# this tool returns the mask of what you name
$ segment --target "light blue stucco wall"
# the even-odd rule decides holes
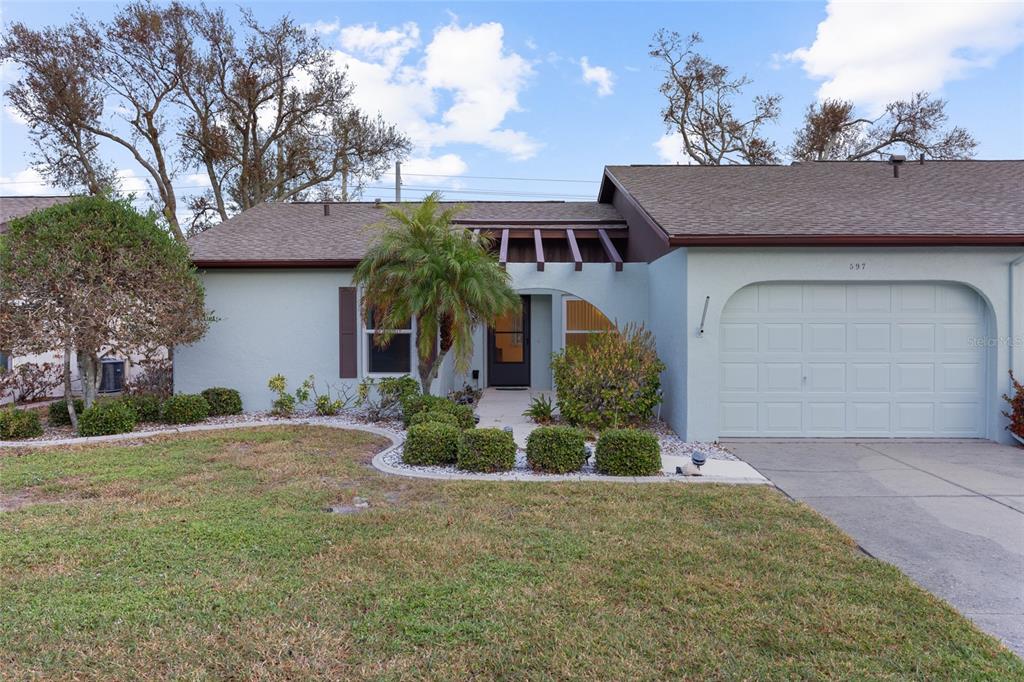
[[[1010,435],[1005,431],[1006,419],[1000,414],[1004,406],[1001,396],[1008,389],[1008,370],[1013,368],[1018,375],[1024,374],[1024,334],[1013,320],[1024,318],[1024,295],[1017,280],[1011,285],[1011,263],[1024,255],[1021,249],[971,247],[829,248],[786,248],[691,247],[687,253],[686,284],[680,287],[689,311],[685,372],[688,397],[684,435],[689,440],[710,440],[719,437],[720,321],[724,308],[731,297],[744,286],[766,282],[877,282],[894,283],[935,282],[960,284],[975,290],[987,304],[991,339],[988,362],[987,412],[989,416],[986,436],[992,440],[1010,442]],[[704,337],[697,338],[695,330],[706,296],[710,301]],[[1011,286],[1018,290],[1011,297]]]
[[[659,356],[667,367],[662,376],[663,403],[661,407],[661,415],[679,435],[686,432],[687,397],[686,366],[688,335],[686,285],[687,249],[680,248],[665,255],[650,264],[648,270],[649,285],[648,289],[649,329],[654,334]]]
[[[553,295],[537,294],[531,296],[530,326],[531,388],[546,390],[552,388],[552,378],[550,360],[552,352],[553,334],[552,305]]]
[[[201,274],[206,290],[207,306],[217,318],[203,339],[194,345],[175,347],[175,391],[193,393],[212,386],[225,386],[240,390],[245,410],[269,410],[273,396],[266,386],[269,376],[284,373],[292,389],[313,373],[321,389],[326,382],[336,386],[347,384],[354,388],[356,381],[339,379],[339,313],[338,288],[351,285],[351,270],[240,270],[208,270]]]

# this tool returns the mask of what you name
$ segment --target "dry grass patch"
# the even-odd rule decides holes
[[[367,465],[385,441],[369,434],[314,427],[271,427],[163,437],[140,445],[53,450],[0,459],[0,494],[11,496],[33,489],[77,500],[69,505],[30,505],[0,515],[0,678],[197,679],[655,679],[1020,679],[1024,665],[948,607],[916,587],[892,567],[861,556],[848,539],[815,513],[767,488],[420,481],[382,476]],[[357,495],[370,505],[354,514],[326,514],[328,504],[351,504]]]

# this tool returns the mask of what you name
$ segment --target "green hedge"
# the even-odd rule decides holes
[[[201,422],[210,415],[210,407],[203,395],[193,394],[174,394],[163,403],[161,410],[162,419],[171,424],[188,424]]]
[[[466,430],[463,434],[463,446],[458,453],[457,462],[457,467],[463,470],[479,472],[488,472],[507,471],[514,468],[517,448],[512,434],[501,429],[492,428]]]
[[[70,425],[70,417],[68,410],[66,399],[61,399],[50,403],[48,410],[48,420],[50,425],[55,426],[63,426]],[[79,398],[74,398],[74,404],[76,415],[80,415],[84,410],[84,401]]]
[[[236,415],[241,413],[243,408],[242,401],[239,392],[233,389],[222,387],[213,387],[202,391],[201,395],[207,402],[209,406],[209,416],[217,416]]]
[[[411,416],[409,423],[410,427],[426,423],[439,423],[451,425],[457,427],[461,427],[460,420],[454,413],[448,412],[432,410],[417,413]]]
[[[122,401],[131,408],[134,412],[138,421],[145,422],[156,422],[161,420],[161,406],[162,402],[159,396],[151,394],[139,394],[123,397]]]
[[[122,400],[109,401],[97,402],[80,414],[78,418],[79,436],[100,436],[131,432],[136,426],[136,412]]]
[[[467,405],[460,405],[447,398],[430,395],[416,395],[407,398],[403,403],[403,420],[407,427],[412,425],[412,416],[424,412],[444,412],[452,414],[458,419],[459,426],[464,429],[471,429],[475,427],[475,418],[472,407]]]
[[[412,465],[449,465],[457,462],[462,444],[462,432],[456,427],[448,424],[432,423],[424,423],[409,428],[403,451],[403,462]]]
[[[633,429],[609,429],[602,433],[596,446],[595,465],[598,473],[615,476],[651,476],[661,472],[660,444],[656,435],[648,431]]]
[[[44,433],[38,412],[34,410],[21,410],[13,408],[0,410],[0,440],[15,440],[36,437]]]
[[[587,458],[585,443],[586,435],[582,430],[565,426],[547,426],[535,429],[529,436],[527,442],[527,462],[534,471],[559,474],[573,472],[581,469]]]

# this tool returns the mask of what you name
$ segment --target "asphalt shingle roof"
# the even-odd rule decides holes
[[[68,196],[0,196],[0,234],[8,230],[7,223],[14,219],[25,216],[37,210],[47,208],[56,204],[70,201],[72,197]]]
[[[606,170],[669,235],[683,237],[706,236],[906,236],[1024,235],[1024,161],[907,161],[899,165],[899,178],[893,178],[893,166],[887,162],[808,162],[787,166],[609,166]]]
[[[370,227],[386,220],[385,210],[371,202],[330,203],[328,216],[324,216],[324,203],[272,203],[256,206],[190,239],[189,244],[195,263],[241,263],[307,261],[329,262],[354,261],[361,259],[373,235]],[[612,205],[593,202],[516,202],[460,202],[467,208],[457,218],[475,224],[508,225],[543,228],[557,224],[564,229],[566,223],[582,224],[623,220]]]

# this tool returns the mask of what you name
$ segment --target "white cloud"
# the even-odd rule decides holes
[[[692,163],[692,159],[684,150],[684,145],[681,133],[677,132],[667,133],[654,142],[652,146],[656,149],[659,159],[664,163],[670,164],[687,165]]]
[[[302,26],[309,32],[319,35],[330,35],[338,32],[340,28],[340,22],[336,17],[333,21],[327,22],[322,20],[318,20],[312,23],[303,24]]]
[[[432,149],[449,144],[475,144],[502,152],[516,159],[526,159],[536,154],[540,145],[525,132],[504,127],[508,114],[520,110],[519,97],[533,72],[528,60],[505,48],[503,26],[497,23],[463,26],[453,22],[436,30],[429,43],[423,47],[418,26],[412,22],[384,30],[370,24],[341,28],[335,60],[347,69],[356,87],[354,97],[356,104],[370,112],[380,112],[411,138],[419,156],[429,158]]]
[[[1024,40],[1024,3],[999,3],[977,2],[942,3],[926,2],[858,3],[830,0],[826,18],[818,25],[815,43],[789,53],[788,58],[801,64],[810,77],[824,80],[818,92],[819,98],[844,98],[877,110],[893,99],[906,97],[917,91],[937,91],[948,81],[965,77],[974,69],[990,66],[1002,55],[1012,50]]]
[[[35,169],[29,168],[18,172],[11,176],[0,176],[0,195],[19,195],[28,196],[62,194],[67,194],[64,191],[49,185]]]
[[[149,183],[143,178],[135,174],[132,170],[126,169],[118,169],[116,173],[119,189],[124,194],[132,193],[136,194],[138,198],[143,198],[150,189]]]
[[[435,157],[412,157],[402,162],[402,183],[404,187],[414,187],[443,190],[460,188],[463,183],[459,181],[458,176],[465,174],[469,169],[468,165],[458,154],[448,153]],[[381,185],[385,188],[393,187],[395,179],[393,171],[389,171],[372,184]],[[410,195],[426,193],[419,190],[410,190]]]
[[[10,120],[20,125],[28,125],[28,120],[23,117],[13,106],[7,104],[4,108]]]
[[[585,83],[596,85],[598,95],[602,97],[611,95],[614,90],[614,83],[615,77],[611,70],[602,66],[591,65],[587,56],[583,56],[580,60],[580,65],[583,79]]]

